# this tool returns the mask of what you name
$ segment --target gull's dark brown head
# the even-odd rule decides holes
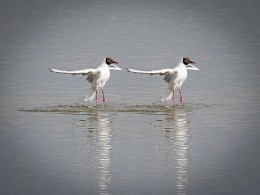
[[[111,57],[107,57],[106,59],[106,63],[107,65],[114,64],[118,64],[118,62],[114,61]]]
[[[195,62],[191,61],[190,58],[186,57],[184,57],[183,60],[183,64],[187,65],[190,64],[195,64]]]

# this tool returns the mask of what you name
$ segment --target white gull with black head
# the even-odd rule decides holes
[[[168,83],[168,87],[167,91],[162,100],[163,101],[169,101],[173,95],[173,101],[175,104],[175,100],[174,93],[176,89],[178,89],[180,94],[180,102],[183,102],[183,99],[181,91],[181,87],[183,83],[187,78],[187,70],[199,70],[198,68],[194,66],[195,62],[194,62],[187,57],[185,57],[180,60],[179,64],[172,69],[164,69],[148,71],[138,70],[127,68],[128,71],[134,73],[146,74],[151,75],[155,75],[164,76],[164,81]]]
[[[94,98],[96,93],[96,104],[98,101],[98,96],[97,98],[98,89],[101,88],[102,90],[103,98],[103,102],[107,102],[104,93],[104,89],[103,89],[107,81],[109,80],[110,76],[110,70],[122,70],[115,64],[119,64],[110,57],[106,57],[102,62],[97,68],[93,69],[85,69],[81,70],[67,71],[49,68],[51,72],[67,74],[75,75],[79,75],[86,76],[86,80],[91,83],[91,87],[84,101],[92,101]]]

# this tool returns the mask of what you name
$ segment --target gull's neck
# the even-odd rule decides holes
[[[105,57],[99,67],[105,68],[105,67],[109,68],[106,62],[106,58]]]
[[[177,66],[178,67],[182,67],[182,66],[186,67],[186,66],[183,62],[183,58],[181,58]]]

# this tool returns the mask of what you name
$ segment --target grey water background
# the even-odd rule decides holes
[[[260,193],[259,116],[259,50],[259,1],[208,1],[204,0],[184,1],[155,0],[147,1],[121,1],[117,0],[105,1],[98,0],[94,1],[47,1],[2,1],[0,8],[0,104],[1,108],[0,117],[1,130],[0,135],[0,194],[7,194],[247,194],[256,194]],[[105,56],[112,56],[124,70],[111,72],[111,77],[105,88],[108,104],[96,107],[88,108],[83,101],[89,86],[83,77],[53,74],[48,71],[49,67],[67,70],[90,68],[97,67]],[[124,71],[127,67],[147,70],[173,67],[185,55],[196,61],[200,71],[190,71],[187,81],[183,84],[184,104],[167,107],[159,101],[167,86],[161,77],[131,74]],[[20,110],[31,110],[26,112]]]

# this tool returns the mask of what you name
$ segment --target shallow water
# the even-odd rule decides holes
[[[193,194],[258,194],[260,190],[259,185],[259,166],[260,162],[259,145],[259,106],[260,100],[259,71],[258,10],[258,2],[254,1],[241,2],[225,1],[212,2],[204,1],[191,2],[159,1],[136,1],[126,2],[113,0],[108,2],[98,1],[92,2],[80,1],[52,1],[48,3],[29,1],[7,1],[1,6],[0,39],[0,77],[0,104],[1,108],[0,117],[1,130],[0,139],[1,194]],[[147,70],[169,68],[178,62],[181,57],[188,56],[197,63],[198,71],[190,71],[187,80],[183,85],[184,103],[173,104],[160,101],[167,86],[161,77],[131,74],[125,71],[113,71],[105,89],[108,102],[105,104],[83,103],[89,84],[81,77],[55,74],[48,71],[49,67],[67,70],[94,68],[108,55],[118,61],[121,68],[133,68]],[[176,93],[176,101],[180,97]]]
[[[208,107],[217,106],[215,105],[209,105],[201,103],[194,104],[188,103],[184,103],[169,105],[167,104],[165,105],[161,103],[156,103],[149,105],[142,104],[138,105],[125,104],[107,103],[92,105],[85,104],[81,103],[76,103],[78,104],[70,105],[61,105],[46,107],[24,108],[19,110],[19,111],[28,112],[48,112],[69,113],[86,113],[84,112],[90,113],[99,111],[102,112],[132,112],[145,113],[150,114],[148,113],[168,112],[172,112],[173,110],[177,111],[181,110],[186,111],[192,111],[192,110],[204,108]],[[220,106],[222,105],[217,105]]]

